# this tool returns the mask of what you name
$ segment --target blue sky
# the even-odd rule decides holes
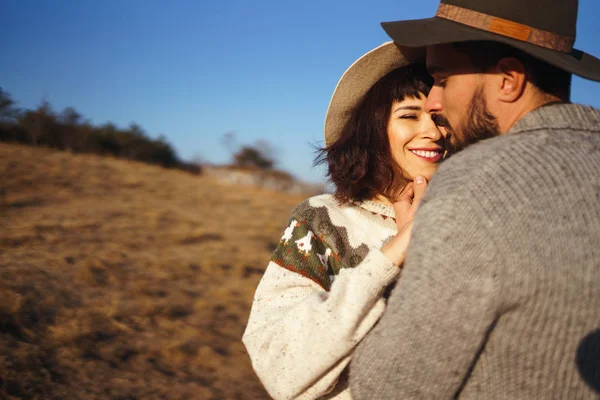
[[[323,179],[323,171],[312,168],[313,144],[322,144],[323,121],[330,96],[341,74],[360,55],[388,39],[378,24],[382,21],[432,17],[437,7],[438,0],[382,0],[370,1],[306,0],[301,2],[286,0],[232,0],[228,1],[168,0],[4,0],[0,4],[2,46],[0,68],[0,86],[12,94],[20,107],[35,108],[44,97],[57,111],[71,105],[95,124],[111,121],[122,127],[137,122],[153,137],[164,133],[183,159],[199,156],[207,162],[225,163],[230,160],[230,153],[220,141],[224,133],[234,131],[239,144],[251,144],[264,139],[279,150],[279,166],[304,180],[318,182]],[[595,31],[600,4],[597,0],[580,0],[577,47],[600,58],[600,42]],[[599,84],[575,78],[572,100],[600,107]]]

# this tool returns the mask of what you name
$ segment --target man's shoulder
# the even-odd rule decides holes
[[[551,166],[563,162],[559,167],[577,170],[584,164],[583,159],[587,157],[600,157],[597,150],[600,146],[600,110],[586,106],[571,104],[559,104],[540,108],[523,117],[508,133],[478,142],[455,154],[441,164],[431,183],[431,196],[443,194],[463,194],[470,197],[474,191],[480,190],[487,185],[513,186],[525,179],[536,179],[537,175],[548,174]],[[574,150],[579,151],[577,160],[570,157]],[[537,168],[540,164],[547,168]]]
[[[600,110],[593,107],[579,104],[563,103],[558,103],[540,107],[532,111],[521,118],[509,132],[511,134],[534,131],[562,131],[566,130],[571,131],[596,132],[600,132]]]

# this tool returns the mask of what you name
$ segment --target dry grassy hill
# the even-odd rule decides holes
[[[44,149],[0,144],[0,341],[0,399],[260,399],[268,397],[255,376],[240,340],[249,312],[253,292],[291,212],[302,198],[245,187],[224,186],[207,177],[91,155],[76,155]]]

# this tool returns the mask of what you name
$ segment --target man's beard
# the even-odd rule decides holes
[[[482,87],[479,87],[475,92],[470,102],[468,109],[468,114],[461,124],[460,123],[455,130],[450,124],[446,117],[441,114],[434,114],[432,117],[437,126],[445,127],[448,133],[446,143],[446,147],[450,155],[463,149],[477,141],[497,136],[500,134],[497,118],[490,113],[487,106]]]

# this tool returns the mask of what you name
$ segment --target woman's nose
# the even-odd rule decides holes
[[[426,114],[426,116],[423,120],[424,124],[422,132],[424,137],[428,138],[433,141],[437,141],[441,140],[443,136],[442,133],[438,127],[434,122],[430,114]]]

